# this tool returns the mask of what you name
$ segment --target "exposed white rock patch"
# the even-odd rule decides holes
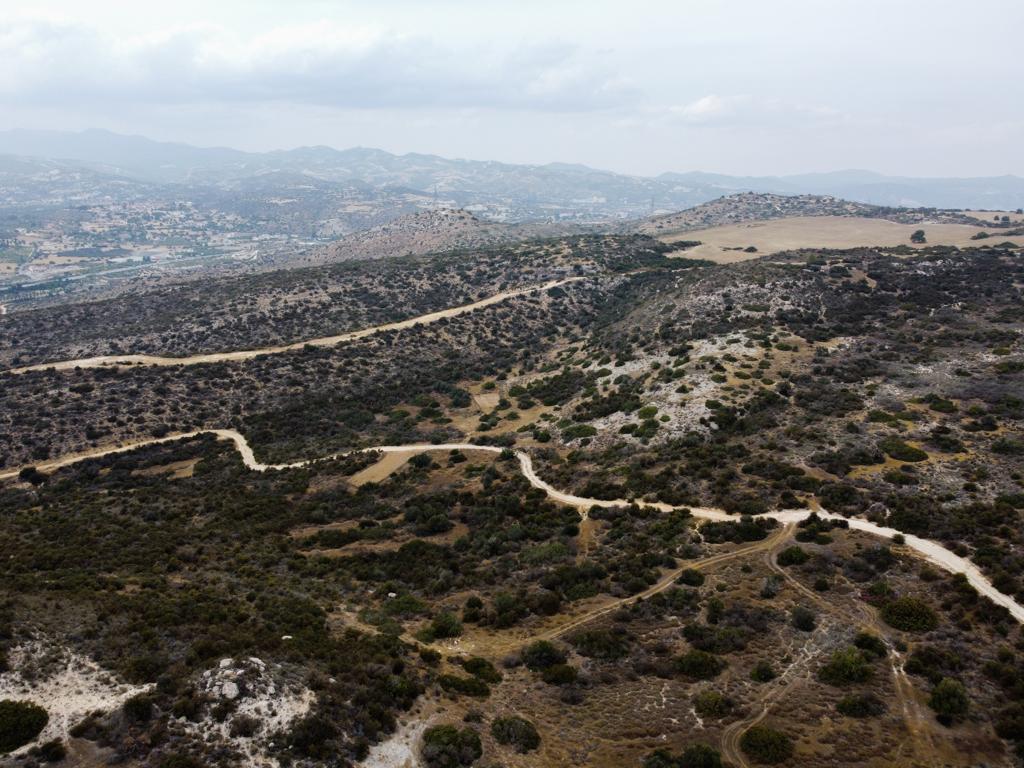
[[[208,696],[211,710],[221,705],[234,706],[233,710],[221,723],[208,716],[199,722],[177,719],[173,722],[194,737],[209,744],[230,746],[244,757],[244,765],[256,768],[276,768],[278,761],[267,754],[273,736],[287,730],[294,721],[308,713],[315,700],[315,694],[299,681],[293,679],[279,664],[269,664],[255,657],[240,659],[225,658],[214,668],[206,670],[198,681],[198,689]]]
[[[427,720],[411,720],[400,725],[398,729],[387,739],[373,746],[363,764],[367,768],[419,768],[422,764],[418,756],[420,743],[423,735],[429,724]]]
[[[134,686],[126,683],[88,658],[63,647],[51,645],[36,639],[16,647],[10,653],[10,666],[12,671],[0,674],[0,700],[30,701],[44,708],[50,717],[47,724],[36,740],[17,750],[14,754],[25,752],[33,746],[54,739],[66,739],[70,729],[94,712],[108,713],[121,706],[124,701],[147,690],[150,686]]]

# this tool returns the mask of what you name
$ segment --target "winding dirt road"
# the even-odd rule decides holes
[[[285,345],[227,352],[200,354],[184,357],[170,357],[138,354],[108,355],[37,364],[11,369],[9,373],[20,374],[34,371],[142,365],[160,366],[196,365],[222,362],[250,360],[260,356],[277,354],[301,350],[306,346],[329,347],[367,337],[380,332],[399,330],[432,323],[475,311],[509,299],[543,291],[583,279],[579,276],[549,281],[543,284],[502,292],[469,304],[450,308],[400,321],[380,325],[332,336],[316,338]]]
[[[368,447],[317,458],[281,464],[266,464],[258,461],[249,443],[241,433],[231,429],[205,429],[136,441],[69,455],[35,465],[39,471],[49,471],[85,460],[129,451],[144,447],[210,434],[233,443],[246,467],[257,472],[294,469],[356,453],[426,452],[459,450],[501,454],[504,448],[466,443],[420,444]],[[846,518],[821,510],[816,513],[823,519],[847,521],[850,528],[888,539],[901,534],[904,538],[904,545],[916,552],[927,561],[948,572],[965,574],[968,581],[978,592],[1009,611],[1018,622],[1024,623],[1024,608],[1011,597],[998,591],[974,564],[950,551],[938,543],[857,518]],[[534,487],[544,491],[553,501],[576,507],[584,517],[590,508],[625,506],[632,502],[624,500],[592,499],[573,495],[556,489],[537,475],[531,457],[521,449],[514,452],[523,475]],[[714,521],[733,521],[737,518],[721,509],[696,507],[679,507],[688,509],[695,518]],[[785,525],[796,523],[806,518],[809,513],[807,509],[768,512],[760,516],[777,520]],[[660,502],[635,502],[639,505],[664,511],[670,511],[677,508]],[[0,472],[0,481],[16,477],[20,468]]]

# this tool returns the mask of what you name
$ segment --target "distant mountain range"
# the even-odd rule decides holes
[[[76,169],[83,173],[76,181],[85,184],[93,173],[97,182],[130,181],[147,185],[213,186],[243,191],[256,184],[269,189],[280,183],[339,184],[415,191],[441,198],[443,203],[475,209],[492,219],[587,219],[632,217],[687,208],[725,195],[743,191],[829,195],[877,205],[914,207],[1014,209],[1024,206],[1024,179],[1014,176],[978,178],[925,178],[893,177],[862,170],[774,177],[740,177],[698,172],[664,173],[656,177],[629,176],[573,164],[519,165],[485,161],[455,160],[424,154],[395,155],[378,149],[358,148],[338,150],[322,146],[258,153],[222,148],[203,148],[96,130],[74,132],[14,130],[0,133],[0,177],[0,201],[17,193],[20,172],[43,182],[47,173],[59,176]]]

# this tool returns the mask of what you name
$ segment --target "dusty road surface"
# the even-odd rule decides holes
[[[11,369],[11,373],[19,374],[33,371],[142,365],[158,366],[198,365],[212,363],[249,360],[261,356],[301,350],[306,346],[329,347],[367,337],[380,332],[406,329],[419,325],[431,324],[443,319],[454,317],[481,309],[509,299],[543,291],[583,279],[582,277],[571,277],[499,293],[469,304],[454,307],[399,321],[327,337],[323,337],[277,346],[246,350],[201,354],[185,357],[169,357],[138,354],[108,355],[38,364]]]
[[[130,451],[137,448],[210,434],[233,443],[246,467],[253,471],[284,470],[299,468],[321,461],[339,458],[357,452],[399,453],[404,454],[454,450],[500,454],[507,449],[469,443],[415,444],[392,446],[375,446],[343,452],[329,456],[271,465],[259,462],[245,437],[233,429],[205,429],[99,448],[86,452],[74,454],[34,465],[41,471],[49,471],[88,459]],[[1007,609],[1018,622],[1024,623],[1024,608],[1011,597],[998,591],[973,563],[945,548],[941,544],[858,518],[845,518],[823,510],[817,512],[822,519],[846,520],[850,528],[888,539],[902,534],[905,546],[921,555],[924,559],[948,572],[964,574],[971,585],[994,603]],[[534,487],[544,491],[552,500],[575,507],[584,518],[592,507],[629,506],[629,501],[584,498],[558,490],[537,475],[530,455],[520,449],[513,453],[519,463],[522,474]],[[717,508],[683,507],[698,519],[717,521],[734,521],[737,517]],[[764,513],[760,516],[777,520],[785,525],[796,523],[806,518],[809,513],[805,508]],[[676,509],[671,505],[658,502],[631,502],[667,512]],[[17,477],[20,468],[0,471],[0,481]]]

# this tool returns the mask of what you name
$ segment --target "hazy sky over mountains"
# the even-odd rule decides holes
[[[112,0],[6,0],[0,8],[0,128],[73,129],[96,127],[166,139],[258,150],[312,144],[377,146],[392,151],[523,162],[566,161],[643,174],[697,169],[742,174],[787,173],[855,167],[917,175],[1024,174],[1024,62],[1014,42],[1024,28],[1024,4],[1016,0],[977,0],[972,4],[913,0],[739,0],[697,3],[690,0],[575,1],[399,0],[218,0],[133,3]]]

